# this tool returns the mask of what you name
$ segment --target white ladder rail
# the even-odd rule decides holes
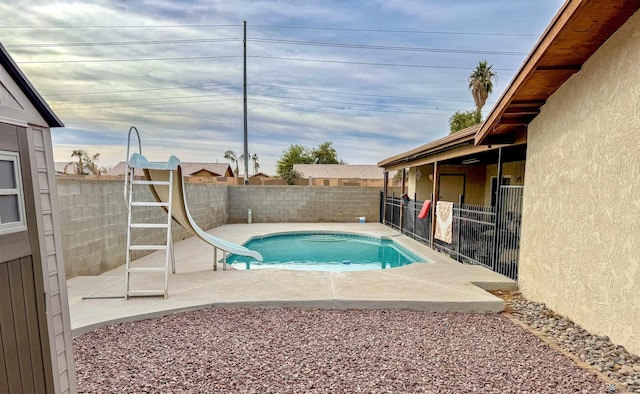
[[[175,256],[173,244],[171,227],[172,221],[172,204],[174,175],[175,171],[169,170],[169,181],[135,180],[135,168],[129,165],[129,156],[132,132],[135,131],[138,142],[139,153],[141,154],[141,146],[139,134],[135,127],[131,127],[129,131],[129,139],[127,149],[127,157],[125,175],[124,196],[128,206],[127,245],[125,265],[126,279],[125,299],[135,296],[162,296],[166,299],[168,295],[168,288],[169,266],[171,262],[171,270],[175,274]],[[132,228],[166,229],[166,241],[164,245],[132,245]],[[169,198],[167,203],[152,201],[134,201],[133,185],[160,186],[167,186],[169,190]],[[165,261],[162,267],[132,267],[131,252],[137,250],[165,250]],[[132,223],[132,207],[164,207],[168,220],[164,223]],[[163,289],[153,290],[135,290],[131,288],[131,273],[143,274],[148,273],[164,273],[164,284]]]

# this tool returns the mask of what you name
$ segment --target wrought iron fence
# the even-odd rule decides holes
[[[383,223],[395,229],[400,229],[400,215],[402,202],[401,198],[394,195],[390,196],[387,196],[385,200],[384,219]]]
[[[419,214],[421,211],[425,202],[420,202],[416,200],[414,195],[414,199],[407,202],[404,207],[403,212],[402,231],[404,234],[421,241],[425,243],[430,243],[431,235],[431,226],[432,220],[431,211],[430,207],[427,215],[423,218],[419,218]]]
[[[492,269],[492,264],[494,230],[496,225],[495,220],[496,212],[495,207],[463,204],[458,203],[453,205],[452,234],[452,241],[450,244],[438,239],[434,239],[434,248],[439,251],[444,253],[456,260],[465,263],[477,265],[482,265]]]
[[[500,190],[499,207],[463,204],[461,200],[453,206],[452,231],[452,242],[448,243],[434,238],[433,248],[462,263],[481,265],[517,281],[522,198],[523,186],[502,186]],[[425,202],[419,202],[415,199],[407,201],[394,195],[385,199],[385,208],[384,223],[415,239],[430,244],[432,231],[431,225],[434,208],[430,207],[427,217],[419,220],[418,215]]]

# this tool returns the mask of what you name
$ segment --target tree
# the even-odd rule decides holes
[[[403,170],[398,170],[392,179],[393,182],[397,183],[401,183],[402,179],[403,173],[405,174],[405,180],[406,180],[409,173],[409,169],[407,168],[405,168],[403,172]]]
[[[254,176],[257,174],[260,167],[259,163],[258,162],[258,156],[255,152],[252,156],[251,154],[251,159],[253,162],[254,172]]]
[[[294,164],[314,164],[314,159],[309,149],[299,144],[290,144],[288,149],[284,150],[282,155],[276,164],[276,168],[277,176],[284,179],[299,177],[299,174],[296,175],[292,168]]]
[[[453,133],[479,123],[482,121],[480,112],[476,110],[469,111],[458,111],[453,114],[449,119],[450,133]]]
[[[319,147],[311,149],[299,144],[292,144],[285,150],[276,164],[276,168],[277,176],[284,179],[290,184],[289,180],[291,180],[301,176],[298,172],[293,171],[293,164],[346,164],[342,159],[338,159],[336,150],[333,147],[332,142],[325,141],[317,146]]]
[[[333,147],[333,143],[328,141],[322,143],[316,148],[311,150],[311,155],[314,160],[314,164],[344,164],[343,160],[337,158],[337,152]]]
[[[233,150],[226,150],[224,154],[224,158],[230,161],[232,165],[235,163],[235,168],[234,173],[235,177],[238,177],[239,173],[238,163],[241,159],[242,157],[239,158]]]
[[[303,177],[302,176],[302,174],[295,170],[292,169],[280,174],[278,176],[286,181],[287,185],[293,185],[295,179]]]
[[[99,167],[97,163],[100,157],[100,152],[90,156],[85,149],[77,149],[72,152],[71,157],[76,157],[78,162],[72,161],[66,164],[64,168],[64,172],[66,173],[68,168],[71,166],[73,167],[73,171],[75,175],[91,175],[100,176],[104,172],[106,172],[104,167]]]
[[[469,88],[471,91],[476,107],[476,111],[480,114],[482,108],[485,104],[490,93],[492,93],[493,81],[497,78],[497,74],[492,69],[492,65],[488,65],[486,60],[484,61],[480,61],[478,65],[469,76]]]

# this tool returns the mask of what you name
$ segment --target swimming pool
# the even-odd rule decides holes
[[[291,233],[271,235],[250,240],[245,246],[262,254],[264,261],[260,263],[249,257],[234,255],[229,255],[226,262],[236,269],[284,268],[282,269],[329,271],[354,271],[393,268],[425,260],[389,239],[342,233],[306,233]]]

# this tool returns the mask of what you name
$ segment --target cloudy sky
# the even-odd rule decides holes
[[[243,153],[243,21],[247,21],[247,68],[249,153],[259,155],[260,170],[273,175],[276,161],[291,143],[313,147],[325,141],[332,141],[340,158],[351,164],[371,164],[448,134],[448,119],[455,111],[475,108],[468,86],[468,75],[481,59],[489,61],[499,77],[483,113],[487,114],[564,1],[560,0],[432,0],[322,1],[284,0],[259,1],[173,0],[110,0],[76,1],[3,0],[0,4],[0,40],[67,127],[53,130],[55,161],[69,161],[71,151],[78,148],[101,154],[101,165],[111,165],[125,159],[128,128],[133,125],[140,129],[144,154],[152,160],[163,161],[172,153],[184,161],[223,162],[226,149]]]

